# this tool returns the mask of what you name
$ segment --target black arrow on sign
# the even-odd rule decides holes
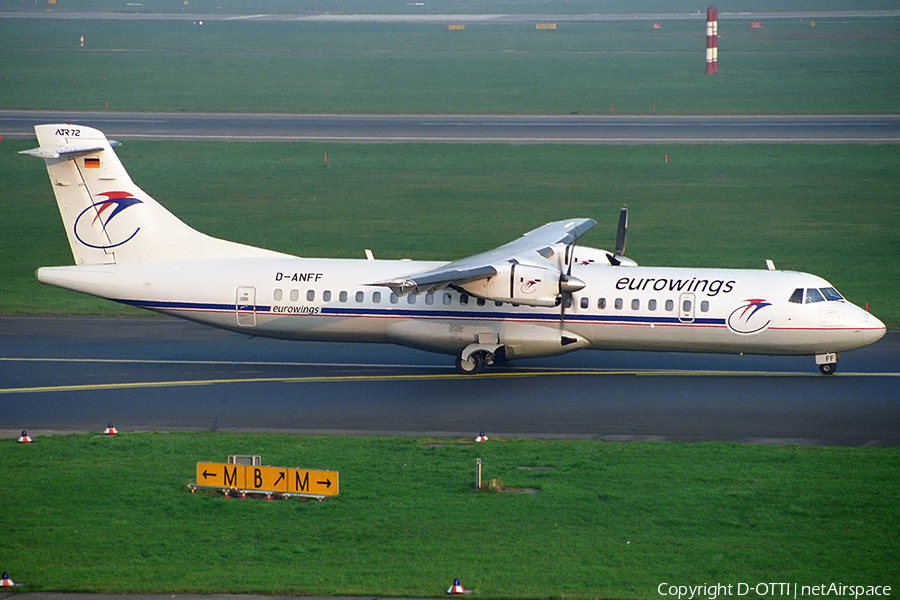
[[[326,486],[326,488],[330,488],[331,483],[329,478],[325,481],[318,481],[317,484]]]
[[[278,485],[278,483],[284,479],[285,475],[285,473],[281,471],[278,478],[273,485]]]
[[[215,473],[210,473],[205,470],[203,471],[205,472],[202,473],[204,480],[211,476],[215,476]]]

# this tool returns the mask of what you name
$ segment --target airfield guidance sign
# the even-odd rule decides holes
[[[252,492],[321,497],[339,495],[339,474],[335,471],[325,471],[295,468],[202,462],[196,462],[196,486],[201,487],[209,487]]]

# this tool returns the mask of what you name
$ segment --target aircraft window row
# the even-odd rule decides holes
[[[843,301],[844,299],[836,289],[832,287],[824,288],[801,288],[795,289],[789,299],[789,302],[799,304],[808,304],[829,301]]]
[[[405,295],[405,302],[410,305],[416,305],[421,299],[427,307],[436,303],[436,294],[430,292],[422,295],[410,294]],[[440,303],[446,307],[454,303],[454,294],[446,291],[440,294]],[[584,296],[578,299],[578,304],[581,309],[589,309],[591,305],[591,298]],[[376,290],[371,292],[371,302],[377,304],[382,303],[383,293]],[[647,311],[656,312],[659,305],[657,299],[649,299],[646,305]],[[663,306],[666,312],[674,312],[676,302],[672,299],[666,299]],[[615,298],[612,305],[617,310],[624,310],[626,301],[622,298]],[[323,290],[320,298],[324,302],[332,302],[333,294],[331,290]],[[687,299],[682,302],[682,312],[688,313],[693,310],[692,300]],[[347,303],[351,295],[346,291],[340,291],[337,295],[338,302]],[[357,291],[353,296],[355,303],[364,303],[366,295],[364,291]],[[641,311],[641,300],[636,298],[630,300],[630,310]],[[456,299],[460,305],[468,305],[470,297],[466,294],[457,294]],[[600,310],[607,310],[607,298],[597,298],[596,308]],[[300,290],[291,289],[288,295],[291,301],[299,301]],[[311,302],[316,300],[317,291],[309,289],[306,293],[306,301]],[[281,301],[285,295],[282,289],[275,289],[273,295],[274,301]],[[390,293],[387,300],[391,304],[398,304],[402,300],[394,293]],[[709,302],[703,299],[699,306],[701,312],[708,312],[710,308]],[[569,309],[574,305],[572,297],[566,297],[564,306]],[[477,306],[487,306],[487,301],[482,298],[475,298]],[[833,288],[828,288],[838,299],[842,299]],[[796,290],[790,301],[795,302],[794,296],[804,291]],[[494,306],[501,307],[503,302],[495,301]],[[809,300],[809,293],[806,302],[823,300]]]
[[[834,300],[844,300],[833,288],[824,288],[820,290],[809,288],[804,297],[802,289],[796,290],[791,297],[791,302],[801,303],[805,296],[807,302],[821,302],[825,299]],[[425,294],[406,294],[406,303],[412,305],[418,303],[421,296],[427,306],[434,306],[436,294],[429,292]],[[453,302],[453,294],[446,292],[440,294],[440,303],[449,307]],[[584,310],[591,307],[591,298],[582,295],[577,304]],[[366,293],[358,290],[352,297],[357,304],[365,303]],[[344,303],[349,302],[350,294],[343,289],[337,294],[338,301]],[[691,300],[684,300],[681,307],[682,312],[689,313],[694,309]],[[647,303],[647,310],[654,312],[659,308],[657,299],[649,299]],[[665,312],[675,312],[675,301],[670,299],[665,301],[664,308]],[[616,298],[613,303],[615,310],[625,310],[625,299]],[[374,290],[371,297],[373,304],[380,304],[382,300],[382,292]],[[598,310],[607,310],[607,298],[597,298],[597,306]],[[289,292],[288,296],[293,303],[300,299],[300,291],[295,289]],[[641,310],[641,300],[634,297],[630,303],[631,310]],[[316,290],[306,290],[306,302],[314,302],[316,298]],[[469,294],[459,294],[458,298],[459,304],[465,306],[469,304]],[[322,302],[331,302],[332,296],[331,290],[322,290]],[[284,297],[284,290],[276,289],[273,295],[276,302],[280,302]],[[387,300],[392,304],[397,304],[401,301],[397,294],[391,293]],[[700,302],[700,312],[709,312],[709,301],[704,300]],[[487,301],[483,298],[475,298],[477,306],[487,306]],[[571,308],[573,304],[572,297],[567,297],[565,301],[566,308]],[[503,306],[503,302],[494,302],[494,306]]]

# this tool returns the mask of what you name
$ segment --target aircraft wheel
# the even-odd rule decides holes
[[[456,357],[456,368],[459,373],[466,374],[477,374],[483,372],[485,367],[485,358],[483,352],[476,352],[471,354],[468,360],[463,360],[461,354]]]
[[[827,363],[819,365],[820,372],[824,375],[833,375],[836,370],[836,363]]]

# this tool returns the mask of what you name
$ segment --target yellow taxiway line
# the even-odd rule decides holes
[[[791,372],[696,370],[615,370],[593,369],[561,369],[548,368],[540,369],[495,371],[472,375],[450,373],[343,375],[326,375],[291,377],[242,377],[190,380],[141,381],[134,382],[104,383],[0,388],[0,394],[94,391],[171,387],[181,387],[226,384],[269,383],[330,383],[464,379],[468,380],[557,376],[614,376],[687,377],[796,377],[801,376],[822,377],[819,373]],[[157,364],[191,364],[241,366],[303,366],[364,368],[409,368],[411,365],[359,365],[337,364],[207,361],[173,361],[122,359],[84,359],[36,358],[0,358],[0,361],[17,362],[126,363]],[[837,373],[837,377],[900,377],[900,373]],[[441,368],[434,366],[418,366],[414,368]]]

